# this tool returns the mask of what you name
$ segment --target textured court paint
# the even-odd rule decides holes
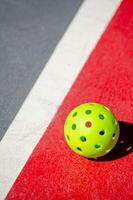
[[[69,200],[106,200],[104,199],[113,200],[132,200],[133,198],[133,153],[119,159],[111,161],[92,161],[79,156],[72,152],[67,146],[64,139],[63,127],[66,116],[72,108],[82,103],[89,101],[101,102],[110,107],[120,120],[133,123],[133,71],[132,67],[133,61],[133,0],[124,0],[118,11],[92,54],[66,97],[50,125],[31,156],[23,170],[10,191],[6,199],[25,200],[30,199],[37,200]]]

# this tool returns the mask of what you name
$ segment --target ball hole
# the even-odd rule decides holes
[[[79,147],[77,147],[77,150],[81,151],[83,150]]]
[[[97,154],[91,154],[90,157],[94,157],[95,159],[96,155]]]
[[[81,135],[80,139],[83,143],[84,142],[86,141],[86,137],[82,136]]]
[[[103,120],[104,119],[104,115],[103,114],[99,114],[99,119]]]
[[[104,109],[108,111],[110,110],[106,107],[104,106],[103,106]]]
[[[89,105],[94,106],[96,104],[94,103],[89,103]]]
[[[85,113],[87,114],[91,114],[92,111],[90,110],[86,110]]]
[[[90,121],[87,121],[85,124],[86,127],[89,128],[93,125],[92,124]]]
[[[101,145],[99,144],[95,144],[95,148],[97,148],[97,149],[101,147]]]
[[[114,118],[112,118],[112,122],[114,125],[115,121]]]
[[[114,133],[113,132],[112,138],[114,139],[116,134]]]
[[[117,120],[115,118],[115,125],[117,125]]]
[[[75,130],[76,128],[76,124],[72,124],[72,129]]]
[[[66,135],[68,140],[70,140],[70,139],[69,135]]]
[[[77,112],[76,112],[71,116],[75,117],[77,114]]]
[[[117,122],[115,118],[112,118],[112,123],[116,125],[117,125]]]
[[[100,135],[104,135],[105,133],[104,129],[103,131],[102,129],[99,133]]]

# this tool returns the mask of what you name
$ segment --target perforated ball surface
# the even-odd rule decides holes
[[[67,117],[65,123],[64,128],[65,138],[68,145],[73,151],[82,156],[89,158],[97,158],[103,156],[108,153],[113,149],[117,142],[119,137],[119,124],[115,116],[111,111],[110,109],[101,104],[95,103],[86,103],[80,105],[72,110]]]

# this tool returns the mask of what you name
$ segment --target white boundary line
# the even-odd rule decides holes
[[[46,66],[42,72],[24,103],[14,120],[7,131],[3,139],[0,144],[0,199],[3,200],[16,178],[20,172],[31,153],[34,148],[57,110],[58,107],[61,103],[64,97],[67,93],[74,80],[80,71],[89,54],[91,53],[101,35],[110,19],[117,8],[121,0],[102,0],[102,4],[100,0],[86,0],[82,5],[77,13],[77,14],[64,35],[62,39],[59,43]]]

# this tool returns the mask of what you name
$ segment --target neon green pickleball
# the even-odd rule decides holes
[[[64,128],[65,138],[68,145],[73,151],[82,156],[89,158],[97,158],[103,156],[108,153],[113,149],[117,142],[118,141],[120,129],[119,128],[119,124],[115,116],[111,111],[110,109],[101,104],[95,103],[86,103],[80,105],[72,110],[67,117],[65,123]]]

